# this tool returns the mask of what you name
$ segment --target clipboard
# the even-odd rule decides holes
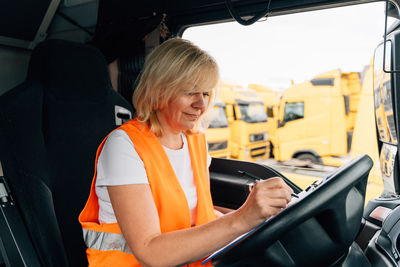
[[[226,251],[242,242],[242,241],[246,239],[259,229],[265,225],[270,219],[270,217],[268,220],[254,228],[248,232],[238,237],[225,246],[218,250],[213,253],[206,258],[202,261],[201,265],[203,265],[216,257]]]
[[[248,232],[238,237],[220,249],[214,252],[202,261],[201,265],[203,265],[213,259],[222,254],[226,251],[229,250],[239,244],[244,240],[248,238],[258,230],[268,223],[270,219],[271,219],[275,216],[272,216],[262,223]],[[305,191],[301,191],[300,193],[296,194],[295,193],[296,197],[292,197],[292,200],[287,204],[289,205],[285,208],[287,209],[291,206],[295,205],[298,202],[309,194],[309,193],[314,190],[309,190]],[[314,182],[315,183],[310,186],[314,189],[318,185]]]

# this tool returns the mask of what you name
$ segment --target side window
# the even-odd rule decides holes
[[[268,119],[269,118],[273,118],[274,116],[273,110],[273,106],[268,106],[266,110],[267,114]]]
[[[284,122],[287,122],[299,119],[304,118],[304,102],[294,102],[290,103],[286,102],[285,105]]]
[[[317,79],[312,79],[311,81],[312,85],[317,86],[334,86],[334,78],[315,78]]]
[[[347,116],[350,112],[350,95],[343,95],[344,99],[345,113]]]

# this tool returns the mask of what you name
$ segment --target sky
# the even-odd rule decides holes
[[[243,26],[236,22],[223,23],[211,25],[191,27],[184,32],[183,38],[190,40],[209,53],[215,58],[220,68],[221,78],[227,81],[245,85],[252,83],[260,84],[276,90],[283,90],[291,86],[291,81],[298,83],[311,79],[318,74],[338,68],[343,72],[362,72],[365,66],[369,64],[375,48],[382,39],[384,31],[384,2],[359,5],[271,17],[266,20],[257,22],[250,26]]]

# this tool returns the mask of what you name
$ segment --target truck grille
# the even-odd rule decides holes
[[[251,154],[250,152],[252,158],[262,156],[266,154],[267,147],[265,146],[261,146],[263,147],[259,147],[251,149]]]

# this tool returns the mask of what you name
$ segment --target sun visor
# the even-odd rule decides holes
[[[58,7],[60,0],[24,0],[12,1],[8,0],[0,3],[0,44],[9,46],[33,49],[35,45],[45,39],[47,30],[52,19]]]

